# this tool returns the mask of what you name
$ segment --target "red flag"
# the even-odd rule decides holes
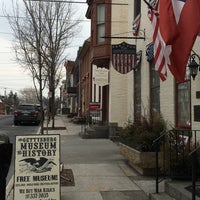
[[[162,7],[162,2],[165,0],[161,0],[161,6],[160,15],[162,16],[160,25],[161,27],[161,34],[163,37],[166,44],[171,45],[171,52],[169,52],[169,56],[168,65],[171,71],[175,78],[179,82],[184,82],[185,78],[186,66],[193,46],[196,38],[199,33],[200,27],[200,0],[170,0],[170,5],[166,7]],[[169,16],[167,13],[172,13],[172,6],[173,8],[174,16],[176,20],[176,28],[174,24],[174,20],[170,21],[171,16],[169,20]],[[164,28],[164,22],[170,22],[173,26]],[[177,35],[177,30],[178,32],[178,38]],[[170,10],[165,9],[171,9]]]
[[[173,9],[173,6],[171,0],[162,0],[160,1],[159,18],[160,18],[159,25],[161,34],[163,39],[165,43],[165,45],[172,44],[175,39],[178,35],[178,32],[177,25]]]

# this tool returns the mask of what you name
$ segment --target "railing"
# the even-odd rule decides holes
[[[156,193],[159,193],[159,170],[160,172],[159,167],[159,161],[158,156],[159,148],[159,144],[162,138],[163,139],[164,139],[168,132],[163,131],[159,137],[153,141],[153,146],[155,146],[156,160],[156,173],[155,171],[156,175],[155,173],[156,177]],[[164,154],[163,155],[164,157]]]
[[[197,152],[200,148],[200,146],[194,149],[194,150],[189,153],[189,156],[193,157],[192,158],[192,200],[195,200],[196,198],[196,181],[198,177],[197,174],[197,169],[196,171],[197,167],[197,163],[198,159],[197,156]]]
[[[153,145],[155,146],[156,162],[156,170],[155,174],[156,178],[156,193],[160,192],[159,191],[159,183],[162,179],[160,177],[165,178],[167,177],[175,179],[180,179],[191,178],[191,177],[194,172],[193,171],[191,175],[192,168],[190,160],[189,162],[190,157],[189,154],[193,155],[192,153],[195,149],[199,149],[197,147],[197,132],[199,132],[200,134],[200,130],[179,130],[173,129],[175,130],[171,130],[161,133],[161,134],[158,138],[153,141]],[[162,162],[162,166],[160,168],[159,163],[159,159],[158,154],[159,150],[163,152]]]
[[[89,115],[83,117],[84,119],[82,123],[81,124],[81,131],[82,133],[86,133],[86,130],[89,126],[97,124],[103,124],[102,117],[102,110],[93,110],[95,111],[91,111],[89,114]]]
[[[90,111],[89,116],[90,114],[90,123],[93,124],[102,124],[103,123],[102,120],[102,110],[98,109],[99,110]]]

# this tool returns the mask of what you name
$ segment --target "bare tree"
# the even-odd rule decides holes
[[[52,119],[52,126],[54,129],[55,103],[55,90],[59,82],[61,74],[61,67],[63,64],[65,57],[63,56],[66,49],[79,29],[80,20],[77,20],[77,16],[72,7],[72,4],[60,1],[51,2],[39,0],[29,1],[31,0],[22,0],[24,6],[24,10],[16,3],[12,0],[12,16],[7,14],[9,22],[14,33],[15,44],[14,47],[16,57],[20,64],[30,71],[40,104],[43,110],[43,91],[46,85],[49,89],[50,96],[49,101],[49,106]],[[41,131],[43,134],[43,122],[42,125]]]
[[[20,101],[26,103],[26,102],[36,104],[38,104],[38,101],[37,94],[34,88],[24,88],[20,90],[19,93],[19,97]]]

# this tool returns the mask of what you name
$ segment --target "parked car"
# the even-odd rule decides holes
[[[41,107],[40,104],[35,104],[36,108],[37,106],[38,111],[41,111]]]
[[[23,123],[34,123],[38,125],[41,121],[42,114],[41,113],[38,109],[36,105],[32,104],[20,104],[14,112],[14,125],[22,124]]]
[[[43,106],[43,110],[41,111],[41,107],[40,104],[35,104],[37,108],[37,110],[41,113],[41,117],[43,117],[43,121],[45,117],[46,111],[45,107]],[[42,119],[42,118],[41,119]]]

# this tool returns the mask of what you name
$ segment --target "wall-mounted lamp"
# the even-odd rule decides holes
[[[189,61],[189,62],[188,66],[190,70],[190,74],[192,77],[194,81],[195,79],[195,78],[198,72],[198,68],[200,72],[200,57],[195,53],[194,53],[190,56]]]

